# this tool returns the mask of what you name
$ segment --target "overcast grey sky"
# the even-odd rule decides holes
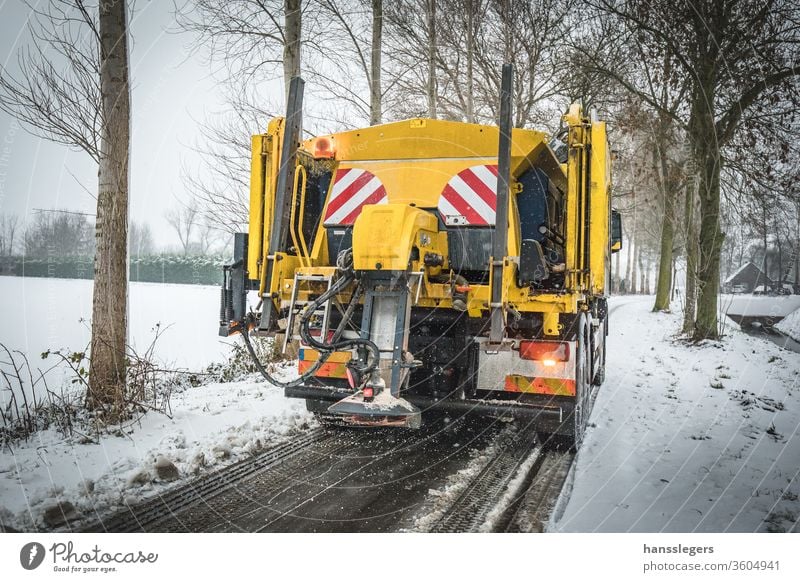
[[[209,73],[209,68],[202,55],[187,50],[190,38],[168,32],[173,26],[172,2],[139,0],[131,22],[132,139],[131,162],[131,219],[151,224],[157,244],[175,245],[178,241],[163,217],[166,210],[187,194],[179,179],[182,160],[191,166],[197,162],[191,151],[199,136],[196,122],[202,122],[208,114],[223,109],[223,97]],[[95,201],[93,196],[97,186],[96,167],[86,155],[30,135],[9,116],[0,111],[0,211],[28,217],[34,208],[57,208],[94,213]],[[19,0],[0,0],[0,63],[13,66],[17,58],[17,50],[27,39],[26,24],[30,10]]]

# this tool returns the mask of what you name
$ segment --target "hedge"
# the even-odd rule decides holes
[[[223,257],[214,256],[155,255],[133,258],[130,262],[130,281],[139,282],[150,282],[215,285],[222,284],[222,266],[226,261]],[[41,258],[19,257],[1,257],[0,262],[0,275],[81,279],[93,279],[93,257],[61,257]]]

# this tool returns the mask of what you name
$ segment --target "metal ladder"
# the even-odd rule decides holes
[[[307,275],[295,273],[294,277],[292,293],[288,313],[288,318],[282,350],[285,354],[289,341],[300,339],[299,334],[294,334],[294,325],[296,316],[309,304],[314,301],[298,300],[300,282],[321,282],[325,283],[325,288],[321,294],[326,292],[330,288],[332,280],[332,276],[324,275]],[[322,321],[320,328],[320,341],[325,343],[327,334],[329,317],[332,303],[329,299],[324,306],[314,311],[313,316],[321,317]]]

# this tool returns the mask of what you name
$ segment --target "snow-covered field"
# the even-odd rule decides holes
[[[129,343],[139,354],[147,349],[154,339],[157,324],[161,332],[156,344],[156,360],[165,368],[201,371],[210,363],[223,360],[230,351],[230,341],[218,336],[219,287],[214,286],[131,283],[129,294]],[[37,370],[45,370],[57,363],[55,355],[43,361],[40,355],[47,350],[60,350],[65,353],[82,352],[87,348],[90,337],[90,322],[92,306],[92,282],[85,280],[34,278],[0,276],[0,320],[3,324],[0,334],[0,342],[12,351],[17,350],[27,355],[35,378],[39,378]],[[47,374],[48,386],[56,389],[62,384],[67,368],[63,365]],[[0,407],[9,403],[11,395],[7,385],[0,383]],[[0,354],[0,368],[8,368],[6,353]],[[25,384],[26,396],[31,399],[30,380]],[[17,400],[21,402],[19,387],[14,385]],[[35,390],[42,399],[42,383]],[[22,360],[15,354],[18,364]]]
[[[129,306],[130,342],[138,350],[145,349],[153,339],[155,325],[159,323],[163,332],[158,342],[158,354],[167,364],[190,369],[199,369],[211,362],[222,358],[227,352],[226,343],[217,336],[219,304],[219,288],[215,286],[134,283],[130,284]],[[87,280],[32,278],[0,276],[0,320],[3,324],[0,334],[0,341],[10,348],[25,351],[35,364],[42,365],[38,355],[48,349],[84,350],[89,342],[89,323],[92,306],[92,282]]]
[[[550,531],[676,532],[797,531],[800,514],[800,354],[784,350],[763,339],[742,333],[732,324],[723,343],[709,342],[696,346],[674,339],[680,324],[680,314],[651,314],[652,298],[613,297],[607,379],[598,394],[588,432],[573,468],[572,483],[563,493]]]

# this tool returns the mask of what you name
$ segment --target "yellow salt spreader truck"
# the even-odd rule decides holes
[[[621,247],[621,223],[610,203],[610,159],[605,123],[585,116],[576,104],[563,116],[566,138],[557,144],[542,132],[511,127],[511,66],[504,66],[500,127],[420,118],[299,140],[303,80],[292,79],[286,118],[273,118],[266,133],[253,136],[249,232],[235,235],[233,264],[224,267],[220,335],[241,334],[261,373],[292,398],[302,398],[322,420],[354,425],[418,427],[427,411],[522,417],[544,432],[564,436],[577,447],[585,428],[594,386],[602,384],[605,374],[610,255]],[[298,358],[299,377],[289,382],[273,377],[257,357],[249,335],[268,335]],[[258,290],[258,304],[248,309],[247,292]]]

